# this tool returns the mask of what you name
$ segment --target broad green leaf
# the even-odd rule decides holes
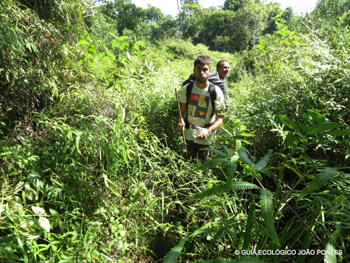
[[[332,129],[335,128],[341,127],[344,125],[337,123],[330,122],[328,123],[324,123],[313,126],[308,129],[307,133],[310,135],[318,134]]]
[[[246,130],[246,126],[242,124],[240,127],[240,131],[245,131]]]
[[[237,121],[234,121],[234,129],[237,129],[239,126],[239,121],[235,120]]]
[[[141,41],[137,41],[136,43],[144,48],[146,48],[145,44]]]
[[[306,133],[308,128],[307,127],[306,125],[300,122],[298,122],[299,127],[303,130],[302,131]]]
[[[80,60],[78,63],[78,65],[84,64],[86,62],[84,60]]]
[[[120,50],[124,50],[126,46],[127,47],[129,44],[126,42],[122,42],[124,43],[120,44],[119,48]]]
[[[92,53],[93,53],[97,52],[97,48],[93,46],[89,48],[88,51]]]
[[[53,215],[58,215],[59,213],[55,210],[51,208],[49,208],[49,210],[52,216]]]
[[[27,187],[26,188],[24,192],[25,192],[26,199],[27,198],[31,201],[37,201],[38,197],[38,193],[33,189],[29,186]]]
[[[285,141],[287,146],[293,149],[296,149],[298,145],[298,141],[294,134],[295,133],[290,131],[287,135]]]
[[[129,37],[127,36],[120,36],[117,41],[119,42],[123,41]]]
[[[43,228],[46,232],[50,232],[50,221],[48,219],[44,217],[40,217],[38,221],[41,228]]]
[[[80,40],[77,44],[80,45],[84,45],[88,44],[88,42],[84,40]]]
[[[321,124],[325,122],[326,121],[324,117],[319,113],[308,109],[307,111],[308,113],[312,118],[314,120],[318,123]]]
[[[13,212],[17,212],[22,210],[23,209],[22,200],[17,196],[14,197],[10,200],[8,201],[7,206],[8,210],[12,213]]]
[[[136,49],[134,51],[137,56],[137,57],[141,58],[141,56],[140,52]]]
[[[178,258],[188,238],[187,235],[186,236],[182,238],[180,242],[173,248],[172,248],[170,252],[168,252],[164,260],[163,259],[163,263],[176,263],[178,262]]]
[[[350,135],[350,131],[344,130],[332,130],[327,133],[334,136],[346,136]]]
[[[270,190],[265,189],[261,189],[260,194],[260,200],[262,217],[263,217],[268,235],[277,246],[280,246],[280,243],[278,239],[274,225],[273,214],[273,203],[272,194]]]
[[[13,192],[17,192],[18,191],[24,186],[24,182],[21,182],[17,183],[13,190]]]
[[[118,41],[117,40],[113,40],[112,43],[112,48],[116,46],[118,43]]]
[[[19,227],[24,229],[28,229],[30,226],[30,225],[26,220],[25,222],[24,220],[20,222]]]
[[[104,58],[106,55],[106,54],[107,53],[103,52],[99,54],[99,58],[100,60]]]
[[[42,189],[44,185],[44,181],[41,178],[38,172],[34,170],[30,173],[29,179],[34,187],[39,190],[40,189]]]
[[[46,215],[46,213],[44,209],[40,207],[34,206],[31,207],[33,211],[36,215]]]
[[[254,137],[257,135],[246,133],[241,133],[238,135],[242,136],[247,137]]]
[[[300,131],[300,127],[295,123],[286,117],[287,116],[281,115],[276,116],[279,118],[281,122],[285,124],[286,126],[295,131]]]

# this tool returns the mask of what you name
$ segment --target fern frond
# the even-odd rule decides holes
[[[256,171],[260,171],[266,167],[267,163],[268,162],[270,157],[272,153],[272,151],[273,150],[269,149],[267,154],[258,161],[253,167],[254,170]]]
[[[232,182],[231,187],[231,188],[233,191],[237,191],[251,189],[258,189],[260,188],[256,185],[255,184],[243,181],[234,181],[236,182]]]
[[[163,261],[163,263],[176,263],[178,260],[178,258],[188,238],[188,235],[186,235],[186,236],[182,238],[180,242],[173,248],[169,251]]]
[[[237,221],[236,217],[231,217],[233,218],[225,219],[218,221],[210,222],[206,224],[202,227],[198,229],[190,235],[190,238],[194,238],[194,237],[204,233],[206,234],[214,231],[217,232],[219,228],[220,229],[224,227],[230,226],[233,224],[231,223],[237,222]]]
[[[228,164],[227,173],[227,177],[228,179],[227,182],[229,186],[232,182],[235,174],[235,173],[237,169],[237,163],[233,162],[232,162]]]
[[[230,161],[224,158],[213,158],[215,159],[211,159],[206,161],[199,167],[194,170],[203,170],[214,166],[219,164],[226,163],[230,162]]]
[[[198,198],[201,199],[214,195],[228,191],[229,189],[228,185],[223,183],[208,189],[200,193],[195,194],[195,195],[190,198],[190,201],[192,201]]]
[[[247,164],[251,164],[253,163],[249,158],[247,154],[246,149],[242,146],[241,141],[237,140],[236,145],[238,154],[243,161],[243,162]]]
[[[324,263],[337,263],[337,260],[335,252],[337,244],[336,242],[338,237],[340,234],[340,232],[339,231],[335,231],[330,237],[328,242],[326,246],[324,259]]]
[[[320,172],[319,176],[315,177],[301,192],[297,200],[299,200],[308,194],[322,187],[323,186],[330,180],[338,174],[338,170],[334,168],[329,168],[329,167],[324,169]]]
[[[233,154],[229,155],[219,150],[211,148],[204,148],[200,150],[206,150],[214,153],[218,156],[223,158],[227,158],[233,156],[231,155]]]
[[[273,205],[272,194],[270,190],[265,189],[261,189],[260,196],[260,200],[262,216],[264,219],[265,225],[269,236],[277,246],[281,246],[279,241],[274,227],[273,212]]]

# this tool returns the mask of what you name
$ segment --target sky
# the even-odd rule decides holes
[[[148,5],[154,6],[160,8],[160,9],[164,15],[172,15],[174,18],[178,13],[177,0],[131,0],[135,5],[146,9]],[[309,12],[316,6],[317,0],[272,0],[280,4],[282,11],[289,6],[292,6],[294,14],[299,14]],[[225,0],[198,0],[202,7],[206,8],[212,6],[218,7],[224,4]],[[271,0],[265,1],[270,2]]]

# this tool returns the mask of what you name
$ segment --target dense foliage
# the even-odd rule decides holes
[[[350,213],[347,207],[349,201],[350,153],[350,63],[347,57],[350,51],[349,6],[346,0],[319,1],[313,13],[296,17],[290,7],[283,14],[276,3],[264,4],[259,1],[241,0],[226,0],[223,7],[205,9],[195,0],[178,1],[182,13],[177,17],[164,16],[156,7],[138,8],[128,0],[102,1],[74,0],[0,0],[0,199],[0,262],[299,262],[350,262]],[[209,150],[214,155],[204,163],[190,163],[184,160],[182,138],[176,129],[177,106],[175,92],[192,71],[194,57],[201,54],[209,54],[214,62],[224,59],[230,60],[232,71],[227,80],[229,105],[220,134]]]

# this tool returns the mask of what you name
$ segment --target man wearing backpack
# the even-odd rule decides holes
[[[217,86],[222,90],[224,95],[225,103],[226,104],[227,91],[225,78],[229,76],[230,70],[230,65],[228,61],[226,60],[221,60],[217,63],[216,67],[216,71],[211,71],[208,80]],[[183,82],[183,86],[196,80],[196,77],[194,73],[192,73],[187,80]],[[226,107],[228,106],[227,104]]]
[[[212,62],[209,56],[203,55],[196,58],[194,62],[194,73],[196,78],[195,82],[190,82],[182,87],[180,98],[180,109],[182,118],[178,117],[178,122],[177,126],[179,131],[184,131],[188,150],[188,157],[203,159],[208,158],[210,152],[201,151],[200,149],[208,147],[212,138],[215,136],[215,130],[219,128],[223,122],[224,117],[223,114],[225,108],[223,91],[220,88],[209,81],[209,76],[212,71],[211,68]]]

